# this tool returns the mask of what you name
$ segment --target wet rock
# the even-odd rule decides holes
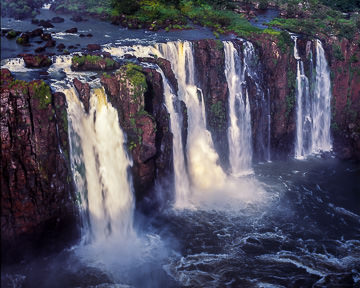
[[[84,36],[85,38],[85,35],[81,33],[80,35],[79,33],[79,37],[83,38]]]
[[[25,64],[26,67],[33,68],[38,68],[50,66],[52,63],[51,59],[48,56],[44,55],[38,55],[26,54],[22,54]]]
[[[59,50],[64,50],[65,49],[65,45],[62,43],[59,44],[55,47]]]
[[[21,34],[21,32],[13,30],[11,30],[6,33],[6,38],[11,39],[15,38],[16,37]]]
[[[53,17],[51,21],[53,23],[62,23],[66,20],[64,18],[57,16],[55,17]]]
[[[87,46],[87,50],[92,51],[101,50],[101,46],[98,44],[88,44]]]
[[[85,21],[87,20],[83,18],[83,17],[79,15],[75,15],[71,18],[70,19],[75,22],[80,22]]]
[[[46,49],[46,47],[42,46],[43,47],[39,47],[34,50],[36,54],[37,53],[43,53]]]
[[[88,37],[93,37],[93,34],[89,33],[85,36]]]
[[[140,56],[139,61],[144,62],[153,63],[158,65],[162,70],[164,74],[172,86],[173,89],[176,94],[178,90],[178,85],[177,80],[174,73],[173,72],[171,67],[171,63],[167,60],[162,58],[152,58],[148,57],[142,58]]]
[[[76,46],[72,45],[70,45],[69,44],[68,49],[76,49]]]
[[[90,92],[90,85],[87,83],[83,83],[79,80],[76,77],[73,81],[74,86],[76,89],[78,93],[79,97],[83,104],[86,112],[87,113],[89,112],[89,108]]]
[[[56,45],[56,41],[52,39],[51,39],[47,41],[45,45],[46,48],[55,47]]]
[[[52,39],[52,37],[50,33],[44,33],[40,35],[40,36],[43,41],[47,41]]]
[[[26,46],[30,46],[29,42],[30,38],[29,34],[27,33],[22,33],[20,37],[17,38],[16,43],[20,45]]]
[[[66,33],[77,33],[78,31],[79,30],[75,27],[65,30]]]
[[[38,28],[30,32],[30,36],[33,37],[40,37],[44,32],[42,28]]]
[[[37,19],[33,18],[31,21],[31,23],[36,25],[39,24],[40,20],[39,22],[39,19]]]
[[[41,26],[45,28],[54,28],[54,25],[51,24],[50,20],[40,20],[38,26]]]

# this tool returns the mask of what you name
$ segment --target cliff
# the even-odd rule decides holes
[[[76,234],[76,211],[74,207],[75,198],[69,162],[69,147],[67,133],[67,126],[66,103],[64,95],[60,93],[52,94],[49,87],[43,81],[37,80],[29,82],[15,80],[7,69],[1,69],[1,114],[0,118],[1,136],[1,227],[2,259],[7,259],[10,254],[14,261],[25,252],[54,245],[53,241],[62,239],[64,243]]]

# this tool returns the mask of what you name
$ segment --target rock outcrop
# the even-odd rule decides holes
[[[89,113],[89,109],[90,103],[89,105],[90,97],[90,85],[87,83],[83,83],[79,80],[76,77],[73,81],[74,86],[76,89],[78,93],[80,99],[84,106],[86,113]]]
[[[112,70],[116,69],[120,67],[120,64],[109,56],[107,55],[102,54],[100,55],[91,55],[75,56],[72,58],[72,62],[71,69],[75,71],[105,71]]]
[[[1,134],[1,192],[1,246],[2,258],[6,260],[19,260],[25,253],[36,252],[36,248],[54,245],[54,240],[66,242],[76,232],[75,199],[69,163],[69,147],[67,135],[67,119],[65,99],[63,93],[52,94],[49,87],[43,81],[37,80],[29,82],[14,79],[8,70],[1,69],[1,114],[0,118]]]
[[[51,59],[48,56],[44,55],[38,55],[26,54],[22,54],[25,64],[26,67],[31,68],[38,68],[47,67],[51,65],[52,63]]]
[[[120,125],[127,134],[127,142],[128,148],[131,153],[134,163],[132,170],[133,180],[137,202],[143,199],[151,194],[155,179],[161,182],[161,176],[167,176],[172,170],[172,135],[170,132],[169,115],[162,105],[163,101],[163,91],[161,75],[154,69],[144,69],[140,66],[130,63],[123,66],[112,75],[105,74],[101,77],[101,81],[112,104],[118,111]]]

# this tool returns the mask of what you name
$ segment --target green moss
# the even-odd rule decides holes
[[[16,43],[20,45],[24,45],[28,43],[27,42],[26,39],[22,37],[18,37],[16,40]]]
[[[210,106],[210,110],[212,115],[210,118],[210,125],[215,128],[222,129],[224,129],[226,125],[225,107],[223,102],[221,101],[217,101],[217,102],[213,104]]]
[[[345,59],[342,53],[341,47],[338,45],[333,45],[333,56],[334,56],[336,60],[340,61],[344,61]]]
[[[221,40],[217,40],[215,41],[216,43],[216,49],[222,51],[223,51],[224,47],[224,45],[222,41]]]
[[[126,78],[132,83],[134,87],[133,96],[135,98],[140,97],[147,89],[146,77],[142,71],[142,67],[138,65],[132,63],[128,63],[122,67],[125,67],[123,68],[125,72]]]
[[[6,35],[6,36],[8,39],[12,39],[16,37],[18,34],[16,31],[12,30],[10,30]]]
[[[48,106],[52,101],[52,96],[50,88],[45,82],[41,81],[42,82],[34,82],[32,83],[32,87],[34,90],[34,97],[38,99],[39,101],[39,108],[42,109],[46,109]]]

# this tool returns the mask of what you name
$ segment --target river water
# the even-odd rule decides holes
[[[264,163],[252,163],[253,174],[243,176],[227,173],[217,164],[215,151],[205,126],[202,92],[195,86],[192,72],[187,67],[192,67],[191,43],[184,41],[151,46],[150,50],[170,59],[180,86],[180,98],[188,105],[190,137],[187,152],[190,162],[189,176],[184,174],[183,162],[176,162],[179,167],[175,185],[181,193],[174,206],[146,216],[133,208],[131,180],[127,175],[127,166],[131,165],[121,144],[123,140],[122,132],[117,125],[117,113],[106,100],[103,90],[93,90],[90,115],[85,116],[73,90],[67,90],[71,130],[70,139],[83,153],[71,155],[83,163],[91,180],[102,179],[102,186],[112,193],[108,203],[90,203],[86,209],[100,216],[92,220],[92,232],[97,242],[82,238],[77,244],[50,255],[29,259],[15,265],[1,265],[1,287],[256,287],[360,287],[360,168],[358,164],[337,160],[332,153],[311,155],[302,160],[291,159]],[[55,63],[47,70],[52,90],[60,90],[70,86],[71,81],[75,76],[90,83],[93,89],[99,85],[97,80],[92,81],[96,73],[75,73],[69,69],[71,57],[54,57]],[[7,67],[18,77],[28,79],[39,75],[32,69],[26,69],[20,59],[2,60],[2,66]],[[166,105],[173,121],[179,121],[172,106],[174,96],[168,87],[164,90],[167,95]],[[122,229],[115,236],[103,235],[109,223],[116,226],[118,221]],[[153,35],[151,41],[168,42],[168,38],[161,39],[162,35],[172,35],[164,32],[159,34],[137,31],[146,36]],[[92,153],[97,153],[101,159],[101,169],[92,169]],[[113,55],[121,57],[126,49],[105,46]],[[147,53],[148,47],[131,47],[133,53]],[[207,38],[208,30],[195,32],[196,39]],[[120,149],[113,158],[105,148],[109,146]],[[106,174],[106,168],[120,169],[116,175]],[[92,134],[88,150],[81,142]],[[172,131],[179,139],[179,128],[172,122]],[[112,25],[116,39],[124,39],[117,34],[121,29]],[[183,158],[182,147],[178,146],[176,155]],[[116,159],[122,159],[122,166],[113,166]],[[96,199],[98,189],[94,189],[89,195]],[[144,39],[133,35],[137,45]],[[207,161],[196,161],[199,154]],[[115,134],[113,141],[106,141],[105,137],[111,137]],[[122,193],[123,201],[119,199],[116,193]],[[173,40],[184,37],[175,34]],[[203,187],[207,183],[214,183],[211,187]],[[180,182],[186,176],[186,185]],[[205,167],[215,167],[207,172]],[[124,237],[124,231],[132,237]],[[95,110],[98,114],[95,120]],[[5,44],[2,51],[7,49]]]
[[[266,192],[260,199],[245,201],[234,210],[233,203],[224,201],[211,209],[169,210],[153,216],[135,214],[135,227],[138,232],[141,246],[127,252],[121,247],[107,243],[112,249],[105,254],[113,257],[89,259],[87,252],[76,246],[54,255],[13,266],[2,267],[2,287],[311,287],[360,287],[360,194],[360,168],[354,164],[341,162],[332,158],[314,157],[303,161],[295,160],[254,165],[255,177]],[[237,193],[248,193],[241,190]]]

